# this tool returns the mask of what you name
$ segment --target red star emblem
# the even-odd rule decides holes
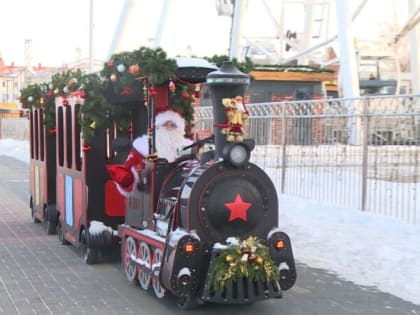
[[[238,193],[235,198],[236,199],[232,202],[227,203],[223,204],[230,210],[230,214],[229,221],[232,221],[236,219],[241,219],[246,222],[247,220],[247,210],[251,207],[252,203],[244,202],[241,197],[239,193]]]

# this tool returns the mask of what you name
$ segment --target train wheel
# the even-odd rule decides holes
[[[99,257],[98,249],[93,249],[88,246],[88,234],[89,232],[85,229],[83,229],[81,235],[80,240],[81,246],[80,251],[81,249],[81,256],[84,262],[89,265],[98,263],[98,255]]]
[[[140,241],[139,252],[139,258],[143,263],[145,263],[140,266],[139,265],[138,275],[138,279],[141,287],[145,290],[149,288],[151,280],[151,274],[150,270],[151,266],[151,253],[148,244],[142,241],[141,243]]]
[[[31,217],[33,222],[36,223],[40,223],[41,221],[37,218],[35,214],[35,210],[33,205],[31,205]]]
[[[131,284],[135,279],[137,274],[137,270],[136,265],[134,261],[134,259],[136,259],[137,248],[136,241],[130,236],[124,240],[123,245],[123,265],[125,273],[127,279]]]
[[[48,219],[47,219],[46,223],[46,227],[47,235],[52,235],[56,233],[56,224],[54,223]]]
[[[199,304],[197,298],[197,296],[193,295],[195,296],[187,296],[179,298],[177,304],[178,307],[185,310],[196,308]]]
[[[58,220],[57,227],[56,226],[58,238],[61,245],[67,245],[70,243],[65,239],[64,232],[64,228],[63,230],[61,222],[62,221]]]
[[[46,221],[46,227],[47,235],[52,235],[56,233],[56,228],[57,224],[56,223],[52,221],[51,214],[51,213],[48,207],[47,206],[46,213],[46,217],[45,215]]]
[[[160,266],[157,271],[153,271],[152,284],[155,295],[160,299],[165,297],[166,295],[166,290],[161,284],[159,278],[159,273]],[[152,267],[153,266],[160,265],[162,261],[163,253],[161,249],[159,248],[155,248],[154,250]]]

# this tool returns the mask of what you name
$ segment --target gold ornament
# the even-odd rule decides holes
[[[231,255],[227,255],[225,258],[226,262],[228,262],[228,263],[232,261],[233,261],[233,257]]]
[[[256,262],[256,263],[260,265],[264,263],[264,259],[260,256],[257,256],[255,260]]]
[[[111,74],[110,76],[110,80],[114,82],[117,81],[117,76],[115,74]]]

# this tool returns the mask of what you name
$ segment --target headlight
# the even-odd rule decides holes
[[[231,163],[234,166],[238,167],[242,166],[249,161],[250,155],[250,153],[248,147],[241,143],[234,143],[236,144],[227,145],[223,150],[223,155],[224,159]]]

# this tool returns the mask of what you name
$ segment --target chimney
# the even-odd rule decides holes
[[[30,39],[26,39],[25,42],[25,66],[28,70],[29,69],[32,67],[32,40]]]
[[[78,63],[81,59],[81,57],[82,53],[80,48],[76,48],[75,53],[75,62]]]

